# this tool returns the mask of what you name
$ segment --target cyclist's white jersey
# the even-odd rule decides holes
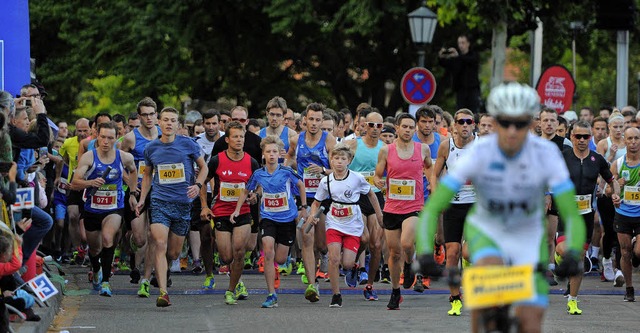
[[[508,256],[512,264],[525,263],[533,263],[539,260],[539,252],[531,249],[528,245],[540,244],[545,231],[544,216],[544,194],[550,189],[557,193],[561,193],[573,187],[568,171],[561,153],[553,143],[528,133],[521,151],[512,157],[508,157],[499,149],[497,133],[481,138],[470,146],[441,181],[455,189],[459,188],[469,180],[474,184],[476,196],[476,204],[467,216],[466,222],[495,241],[502,249],[503,254]],[[517,256],[507,251],[518,250]],[[529,255],[524,252],[536,252]]]

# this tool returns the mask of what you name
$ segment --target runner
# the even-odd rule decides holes
[[[386,189],[386,198],[383,217],[383,224],[387,246],[390,253],[388,261],[391,277],[392,293],[387,307],[392,310],[399,309],[399,305],[403,300],[400,291],[400,283],[401,261],[403,263],[404,282],[403,286],[406,290],[417,281],[410,267],[414,256],[415,226],[418,214],[424,203],[423,181],[425,174],[430,174],[432,165],[429,145],[412,141],[416,128],[416,121],[414,117],[403,112],[396,118],[396,130],[398,137],[395,142],[380,149],[374,177],[374,182],[379,189]],[[382,180],[386,170],[386,181]]]
[[[328,156],[336,143],[335,139],[332,135],[320,130],[325,106],[319,103],[310,103],[305,110],[304,120],[308,130],[300,133],[297,138],[291,139],[287,158],[285,163],[288,165],[297,164],[298,175],[302,174],[308,203],[314,197],[319,184],[323,176],[331,173]],[[302,253],[305,270],[303,281],[307,280],[308,286],[305,292],[305,298],[313,303],[319,301],[319,292],[318,287],[314,285],[317,259],[315,258],[314,247],[321,251],[326,253],[324,214],[317,225],[308,233],[302,233]]]
[[[80,264],[84,261],[84,256],[86,251],[82,244],[83,241],[84,229],[80,223],[80,207],[84,205],[82,198],[82,193],[79,191],[70,190],[68,194],[67,207],[67,211],[69,223],[69,233],[72,246],[78,255],[74,254],[73,263]],[[89,120],[85,118],[80,118],[75,123],[75,136],[66,139],[60,149],[59,153],[70,172],[68,174],[67,183],[70,183],[74,172],[78,163],[78,154],[80,142],[87,138],[90,132]],[[62,182],[62,164],[56,165],[56,178],[53,184],[57,187],[61,186]]]
[[[215,221],[215,237],[221,262],[230,267],[230,277],[228,289],[225,293],[225,304],[230,305],[237,304],[238,299],[247,299],[248,295],[244,283],[240,280],[244,267],[244,259],[248,244],[251,240],[252,219],[249,206],[245,202],[241,207],[238,216],[233,216],[238,201],[249,179],[255,170],[259,168],[258,162],[247,153],[243,151],[246,130],[243,124],[235,120],[228,123],[226,128],[225,141],[228,146],[227,150],[211,158],[206,179],[210,181],[214,196],[214,203],[211,211],[205,205],[202,214]],[[206,195],[205,191],[201,190],[201,197]]]
[[[138,199],[137,195],[131,196],[129,190],[125,194],[126,202],[130,203],[132,209],[129,209],[127,205],[124,210],[124,219],[127,230],[131,230],[130,243],[133,250],[138,249],[138,251],[132,251],[131,257],[132,261],[131,263],[130,282],[136,284],[140,281],[140,273],[139,268],[143,258],[146,264],[143,278],[140,284],[140,288],[138,292],[138,296],[143,297],[149,297],[150,280],[153,268],[153,249],[149,246],[145,246],[147,243],[149,228],[149,218],[147,209],[151,198],[148,196],[144,206],[140,211],[140,215],[136,217],[135,208],[138,203]],[[149,143],[158,138],[159,132],[157,125],[158,120],[157,113],[157,104],[150,97],[146,97],[139,101],[136,107],[136,112],[140,126],[133,128],[130,132],[125,135],[121,144],[121,150],[132,154],[136,165],[138,178],[137,183],[138,190],[140,189],[146,165],[144,159],[144,150]],[[133,191],[136,193],[139,195],[139,191]]]
[[[117,150],[113,147],[117,139],[117,127],[111,123],[103,123],[98,126],[98,145],[97,149],[84,153],[81,157],[71,183],[72,188],[77,191],[84,190],[86,198],[83,215],[93,274],[93,288],[102,296],[110,297],[112,293],[109,282],[115,247],[115,238],[120,228],[124,204],[124,192],[122,188],[123,178],[130,179],[129,184],[135,190],[136,168],[131,154]],[[134,177],[123,177],[125,168]]]
[[[167,291],[168,270],[167,261],[175,260],[179,255],[183,246],[184,238],[188,233],[190,225],[191,202],[198,194],[204,183],[208,170],[203,158],[200,154],[200,148],[192,139],[176,135],[178,127],[178,110],[169,107],[161,110],[159,123],[162,133],[161,137],[148,143],[144,151],[145,163],[140,199],[136,207],[136,213],[139,217],[144,208],[147,195],[151,195],[150,208],[150,232],[155,254],[155,268],[160,294],[156,301],[156,307],[166,307],[171,305]],[[197,180],[194,176],[194,162],[200,170]]]
[[[624,282],[623,273],[614,267],[617,261],[611,258],[613,248],[618,246],[617,233],[614,228],[615,208],[611,198],[604,196],[599,196],[597,202],[597,207],[604,233],[602,240],[602,273],[601,277],[602,281],[613,281],[615,286],[621,287]],[[619,112],[615,112],[608,117],[608,121],[609,136],[605,139],[601,140],[597,145],[597,152],[603,156],[611,164],[625,155],[627,150],[625,141],[623,137],[624,119]],[[621,251],[615,251],[619,255]],[[605,188],[601,184],[600,188]]]
[[[594,223],[593,196],[597,183],[598,177],[602,176],[613,189],[612,200],[615,205],[620,205],[620,188],[609,169],[609,165],[601,155],[588,149],[591,136],[591,128],[588,122],[580,121],[573,125],[571,132],[571,137],[573,148],[565,150],[563,154],[571,179],[576,189],[576,200],[579,213],[583,216],[586,227],[586,247],[590,244]],[[567,307],[567,312],[572,315],[578,315],[583,312],[578,307],[577,295],[582,281],[583,273],[570,278],[569,285],[569,292]],[[556,253],[560,256],[556,256],[556,260],[564,254],[565,245],[562,236],[557,239]],[[564,222],[561,218],[559,225],[559,231],[564,231]],[[584,257],[586,253],[582,251],[580,257]]]
[[[214,268],[214,261],[213,257],[214,247],[213,230],[208,218],[204,216],[199,215],[202,210],[201,207],[209,207],[213,198],[211,186],[207,182],[206,197],[200,196],[193,202],[190,238],[190,242],[192,254],[194,261],[192,272],[196,274],[202,273],[202,266],[204,266],[205,275],[205,279],[202,285],[202,289],[212,289],[216,286],[213,272]],[[202,114],[205,132],[196,138],[196,142],[201,148],[206,163],[208,164],[211,158],[212,151],[215,145],[216,141],[226,133],[220,130],[220,113],[215,109],[209,109]]]
[[[329,257],[329,273],[332,292],[333,296],[329,308],[342,307],[342,299],[339,286],[339,268],[341,263],[346,272],[345,281],[350,288],[356,288],[358,280],[356,259],[359,253],[360,238],[365,230],[359,203],[360,196],[366,194],[370,203],[374,210],[376,217],[382,220],[382,214],[377,198],[365,177],[358,173],[349,171],[348,167],[353,158],[353,154],[350,148],[344,144],[337,144],[330,153],[332,173],[322,178],[318,187],[310,213],[314,218],[310,222],[314,224],[319,220],[314,216],[320,208],[321,202],[325,200],[331,200],[330,208],[326,216],[326,234]],[[370,127],[367,132],[371,131]]]
[[[489,95],[487,110],[495,117],[498,124],[497,134],[473,144],[442,180],[421,214],[417,232],[417,249],[423,271],[429,275],[438,275],[442,272],[433,259],[433,237],[440,212],[446,208],[459,189],[469,180],[473,182],[476,192],[476,203],[466,219],[465,234],[473,264],[477,266],[496,265],[531,265],[535,267],[547,260],[544,218],[543,196],[547,188],[551,188],[557,201],[560,212],[567,225],[567,252],[562,264],[555,270],[559,276],[580,274],[578,267],[579,253],[585,239],[584,221],[578,213],[574,199],[575,191],[560,153],[552,144],[529,133],[528,129],[539,107],[539,98],[535,89],[516,83],[507,83],[494,88]],[[520,332],[542,332],[543,315],[548,303],[548,285],[544,281],[544,276],[537,270],[534,283],[535,290],[533,299],[515,304]],[[472,310],[472,332],[478,332],[480,310]]]
[[[374,186],[374,178],[377,161],[377,157],[381,148],[386,145],[379,139],[383,124],[383,120],[382,115],[377,112],[371,112],[365,118],[366,130],[364,136],[355,140],[347,140],[343,142],[355,153],[348,169],[362,175],[369,184],[373,186],[372,189],[376,197],[377,205],[384,208],[384,197],[381,191]],[[366,300],[377,301],[378,297],[373,288],[374,277],[378,274],[381,258],[381,245],[383,233],[381,226],[382,220],[378,221],[374,207],[367,197],[360,195],[360,206],[362,213],[366,218],[366,224],[368,232],[368,244],[361,242],[360,248],[365,249],[368,247],[370,258],[368,264],[368,268],[363,266],[360,267],[361,272],[360,281],[366,285],[363,293]]]
[[[286,101],[282,97],[276,96],[267,103],[266,109],[266,113],[268,121],[268,126],[260,130],[259,135],[262,139],[266,138],[268,136],[274,136],[279,137],[284,144],[284,149],[281,154],[280,163],[284,163],[284,158],[289,150],[289,144],[291,139],[296,137],[297,133],[293,130],[290,130],[289,127],[285,126],[284,121],[285,112],[287,109]]]
[[[486,113],[482,113],[479,117],[479,121],[477,131],[477,136],[479,137],[490,134],[494,132],[494,118],[490,115]]]
[[[451,206],[443,213],[443,230],[445,243],[446,263],[447,268],[457,267],[459,262],[462,248],[462,240],[464,224],[466,217],[471,207],[475,201],[475,192],[472,184],[468,182],[458,191],[451,201]],[[444,169],[448,170],[455,167],[460,159],[466,152],[467,145],[473,142],[476,138],[473,133],[474,129],[474,115],[470,109],[460,109],[454,115],[454,130],[452,134],[453,137],[441,143],[438,149],[438,157],[435,163],[432,181],[435,186],[437,178],[441,176]],[[454,316],[461,316],[462,302],[459,287],[450,286],[450,294],[449,301],[452,306],[447,315]]]
[[[640,234],[640,156],[640,130],[634,127],[627,129],[624,133],[624,139],[626,147],[626,154],[615,161],[611,166],[611,171],[618,181],[623,187],[620,195],[623,199],[619,206],[615,210],[614,228],[617,234],[621,252],[620,266],[623,273],[626,286],[624,301],[629,302],[635,302],[635,298],[632,275],[632,266],[637,267],[640,263],[640,242],[637,241]],[[610,119],[615,117],[615,113],[611,115]],[[636,241],[632,242],[634,236]]]
[[[296,229],[295,220],[298,216],[298,211],[292,191],[294,185],[302,195],[302,208],[307,206],[304,184],[301,177],[290,168],[279,165],[278,160],[284,145],[281,139],[274,136],[269,136],[261,141],[261,147],[265,160],[265,166],[255,171],[249,181],[230,218],[232,222],[238,217],[248,195],[253,192],[261,193],[260,212],[261,219],[260,224],[263,250],[265,259],[264,268],[264,274],[268,291],[267,299],[262,304],[263,308],[278,307],[278,298],[276,292],[276,282],[278,274],[274,266],[274,261],[280,265],[287,261],[290,247],[295,243]],[[302,217],[306,219],[306,209],[301,209]]]

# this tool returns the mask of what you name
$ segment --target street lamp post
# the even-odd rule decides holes
[[[424,6],[422,6],[408,14],[408,18],[412,40],[418,49],[418,67],[424,67],[425,59],[425,54],[424,45],[432,42],[433,37],[437,23],[437,15]]]

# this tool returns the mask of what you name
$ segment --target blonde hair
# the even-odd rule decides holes
[[[262,139],[260,144],[260,148],[264,151],[265,147],[270,144],[275,144],[277,145],[279,149],[284,149],[284,144],[282,140],[278,137],[270,135]]]
[[[348,146],[344,143],[337,143],[331,152],[330,155],[331,158],[338,155],[347,155],[349,160],[352,160],[354,156],[354,153],[349,146]]]

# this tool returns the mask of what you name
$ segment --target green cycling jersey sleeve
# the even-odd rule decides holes
[[[429,198],[425,206],[418,217],[418,224],[416,230],[416,255],[429,254],[433,253],[434,241],[435,243],[434,236],[436,232],[438,219],[439,216],[442,211],[449,207],[451,199],[455,196],[457,190],[451,188],[444,183],[440,183],[437,189]]]
[[[566,241],[569,247],[569,249],[575,251],[575,253],[581,253],[586,239],[586,226],[583,217],[578,212],[575,200],[575,190],[572,189],[558,194],[554,193],[554,199],[556,203],[556,206],[561,217],[565,224],[565,231]]]

